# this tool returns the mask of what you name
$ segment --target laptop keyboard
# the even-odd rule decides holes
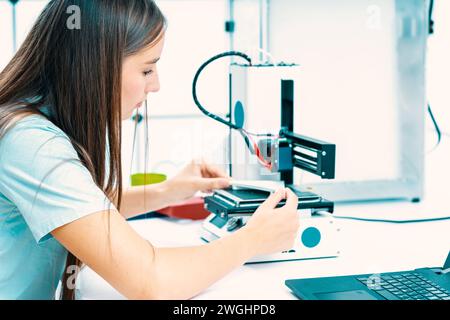
[[[450,292],[422,276],[421,274],[408,272],[408,273],[391,274],[381,275],[379,279],[374,278],[362,277],[356,279],[361,282],[370,289],[381,295],[387,299],[392,300],[396,299],[403,300],[450,300]]]

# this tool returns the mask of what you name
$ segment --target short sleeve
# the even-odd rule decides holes
[[[82,165],[76,152],[70,141],[62,131],[47,120],[41,117],[35,116],[26,118],[11,128],[0,141],[0,191],[22,214],[36,241],[40,243],[52,237],[50,232],[60,227],[87,215],[98,212],[115,208],[103,191],[96,185],[89,171]]]

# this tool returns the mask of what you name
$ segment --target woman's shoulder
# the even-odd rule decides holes
[[[37,114],[32,114],[18,120],[10,126],[0,139],[0,153],[8,153],[6,152],[19,149],[26,150],[33,150],[43,145],[56,138],[58,145],[62,146],[66,145],[67,147],[71,146],[70,141],[65,133],[47,118],[45,116]]]
[[[23,133],[27,132],[32,133],[46,133],[54,135],[59,135],[66,136],[64,132],[46,117],[42,115],[38,114],[32,114],[24,117],[12,124],[5,134],[5,139],[8,135],[12,136]]]

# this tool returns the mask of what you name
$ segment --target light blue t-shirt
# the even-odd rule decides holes
[[[98,188],[88,170],[82,165],[76,152],[65,133],[43,116],[33,115],[20,120],[0,140],[0,299],[54,299],[56,289],[63,273],[67,252],[52,236],[50,232],[60,227],[92,213],[115,208],[102,190]],[[83,241],[82,233],[79,241]]]

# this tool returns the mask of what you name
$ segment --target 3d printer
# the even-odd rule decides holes
[[[210,59],[202,65],[195,76],[193,84],[193,95],[195,103],[204,114],[229,127],[230,175],[235,179],[268,180],[283,181],[286,186],[296,193],[299,199],[298,209],[301,226],[296,246],[290,250],[271,255],[255,257],[250,262],[260,262],[332,257],[336,257],[339,253],[337,246],[336,237],[339,230],[332,216],[334,204],[320,196],[294,185],[294,168],[301,169],[326,179],[333,179],[335,175],[335,161],[336,145],[294,133],[294,80],[299,69],[298,65],[281,63],[252,65],[250,57],[242,53],[233,51],[220,54]],[[216,190],[212,195],[205,198],[205,208],[212,214],[203,221],[203,240],[209,242],[233,232],[241,228],[271,192],[249,188],[230,188],[225,190]],[[230,110],[229,121],[207,111],[198,101],[196,89],[199,76],[205,67],[212,62],[227,56],[239,56],[247,60],[249,64],[232,64],[230,70]]]

